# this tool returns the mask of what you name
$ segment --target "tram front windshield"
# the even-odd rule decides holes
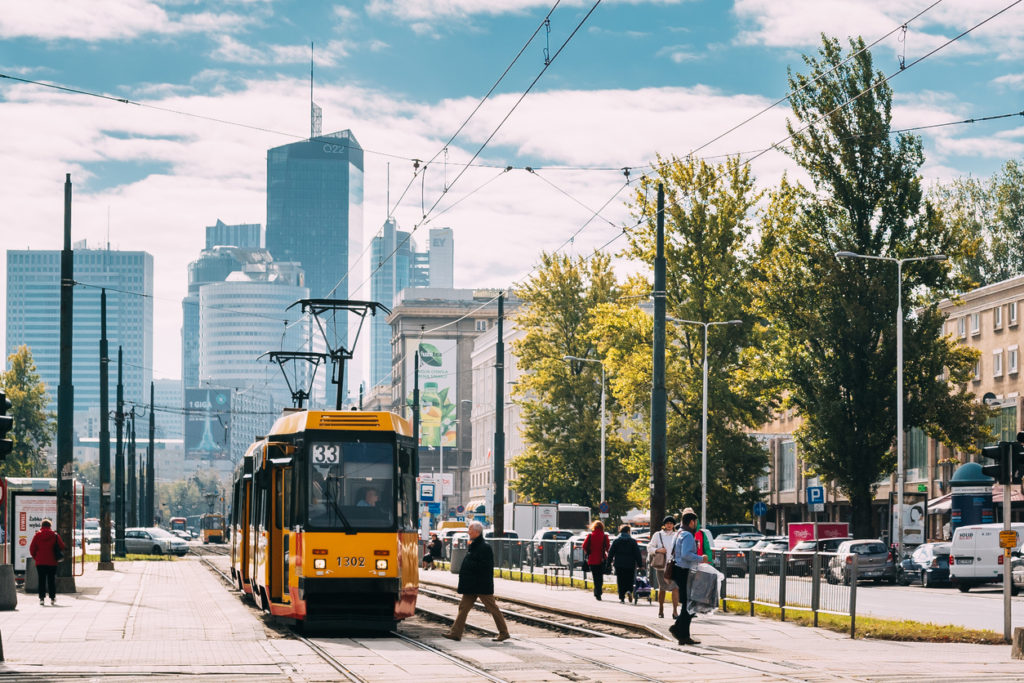
[[[394,527],[393,477],[394,463],[394,448],[389,443],[343,442],[315,442],[310,445],[309,459],[310,465],[308,520],[309,527],[337,530],[389,529]]]

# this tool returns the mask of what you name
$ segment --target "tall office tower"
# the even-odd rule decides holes
[[[268,351],[281,350],[321,351],[322,346],[313,334],[312,324],[297,307],[286,311],[296,300],[308,297],[309,291],[303,284],[302,270],[296,263],[252,263],[245,266],[228,276],[226,280],[202,285],[199,292],[199,389],[185,392],[200,391],[209,386],[238,389],[255,388],[272,399],[271,411],[292,405],[291,395],[279,366],[259,357]],[[323,396],[324,371],[322,367],[317,375],[318,388],[311,392],[314,396]]]
[[[211,249],[217,246],[230,246],[257,249],[262,247],[261,230],[261,224],[244,224],[228,225],[217,219],[215,226],[206,226],[206,249]]]
[[[415,245],[408,232],[398,230],[396,220],[390,217],[382,227],[379,235],[373,238],[371,245],[370,269],[377,269],[371,276],[371,299],[390,308],[398,292],[412,285],[414,250]],[[384,315],[378,315],[371,319],[371,359],[370,390],[380,384],[391,386],[391,329]]]
[[[110,390],[113,398],[117,379],[117,348],[123,346],[124,394],[126,401],[148,401],[153,362],[153,256],[146,252],[91,249],[82,241],[74,245],[74,276],[76,281],[73,311],[73,375],[75,413],[99,410],[99,343],[101,328],[101,288],[107,287],[107,335],[110,352]],[[7,250],[7,306],[6,351],[9,356],[23,344],[29,346],[41,378],[45,383],[50,403],[47,409],[55,411],[59,379],[60,251]]]
[[[306,282],[311,298],[360,299],[366,297],[354,290],[362,284],[365,264],[356,264],[362,253],[363,151],[351,131],[345,130],[316,138],[269,149],[267,159],[267,211],[266,246],[277,262],[299,262],[306,275]],[[350,347],[348,316],[339,316],[335,339],[330,341],[332,346],[339,342]]]
[[[266,250],[253,247],[215,245],[202,251],[199,257],[188,265],[188,284],[187,295],[182,301],[182,389],[197,388],[199,379],[199,289],[206,284],[224,281],[230,274],[241,269],[248,264],[266,264],[271,262],[270,253]],[[207,245],[210,244],[211,229],[216,231],[218,226],[207,227]],[[227,228],[242,228],[247,226],[223,226]],[[258,225],[256,231],[256,242],[258,245]]]
[[[436,288],[453,288],[454,248],[453,232],[451,228],[432,228],[429,232],[429,287]]]

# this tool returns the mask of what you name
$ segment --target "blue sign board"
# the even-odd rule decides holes
[[[433,502],[435,499],[435,484],[431,483],[420,483],[420,500],[423,502]]]
[[[433,502],[429,503],[426,503],[427,511],[433,516],[440,515],[441,509],[441,504],[438,502]]]
[[[603,514],[608,514],[610,510],[610,506],[609,506],[608,502],[602,502],[599,506],[599,512]]]
[[[810,486],[806,488],[807,496],[807,502],[809,505],[820,504],[824,504],[825,500],[824,491],[824,486]]]
[[[753,506],[753,513],[755,516],[762,517],[766,515],[767,511],[767,505],[762,501],[756,501]]]
[[[465,510],[465,508],[462,504],[456,507],[456,512],[461,515]]]

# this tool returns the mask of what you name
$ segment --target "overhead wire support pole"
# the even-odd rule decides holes
[[[495,411],[494,453],[493,466],[494,490],[493,497],[493,533],[496,538],[504,536],[505,437],[504,424],[504,362],[503,323],[504,313],[503,306],[504,292],[499,292],[497,303],[497,338],[495,350],[495,380],[496,384]]]
[[[149,443],[146,466],[145,519],[146,526],[153,526],[155,514],[155,383],[151,381],[150,394],[149,429]]]
[[[666,427],[667,397],[665,385],[666,260],[664,254],[664,186],[659,182],[657,197],[656,232],[656,253],[654,263],[654,310],[652,359],[653,365],[651,403],[650,462],[651,471],[650,492],[650,523],[652,529],[664,518],[666,509]]]
[[[289,309],[300,305],[303,313],[308,313],[313,316],[325,342],[328,351],[328,355],[334,364],[334,373],[331,381],[337,385],[336,403],[335,409],[341,411],[344,397],[344,379],[345,363],[353,357],[353,350],[357,342],[367,315],[376,315],[379,311],[387,314],[391,312],[389,308],[377,302],[340,299],[300,299],[287,308]],[[350,349],[347,345],[349,340],[332,340],[328,334],[323,318],[329,314],[335,318],[339,312],[359,315],[360,321]]]
[[[59,371],[57,425],[57,511],[56,530],[59,535],[70,542],[73,538],[74,502],[74,389],[72,381],[74,259],[71,240],[72,185],[69,172],[66,177],[64,189],[64,223],[63,246],[61,254],[60,320],[59,337]],[[58,563],[56,589],[60,592],[75,592],[75,581],[72,571],[73,556],[70,552]]]
[[[100,381],[100,449],[99,453],[100,503],[100,558],[97,569],[109,571],[114,569],[111,557],[111,524],[110,493],[111,479],[110,475],[109,388],[109,364],[108,343],[106,327],[106,289],[101,289]]]
[[[118,353],[118,376],[115,421],[116,433],[115,478],[115,556],[124,557],[126,553],[124,540],[125,520],[124,502],[125,486],[124,439],[124,428],[123,371],[123,347],[119,346]]]

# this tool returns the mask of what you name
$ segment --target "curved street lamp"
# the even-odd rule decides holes
[[[700,523],[704,525],[708,523],[706,510],[707,498],[707,425],[708,403],[708,327],[718,325],[741,325],[743,321],[739,320],[704,322],[687,320],[666,316],[666,320],[676,323],[699,325],[703,327],[703,368],[702,411],[702,450],[701,473],[701,516]]]
[[[902,268],[904,263],[920,261],[944,261],[947,257],[943,254],[937,254],[899,259],[885,256],[866,255],[848,251],[835,252],[836,259],[845,258],[884,261],[895,263],[897,267],[897,299],[896,332],[897,354],[897,465],[897,527],[896,542],[899,562],[903,552],[903,506],[904,484],[904,441],[903,418],[904,399],[903,380],[903,318],[902,295]]]

